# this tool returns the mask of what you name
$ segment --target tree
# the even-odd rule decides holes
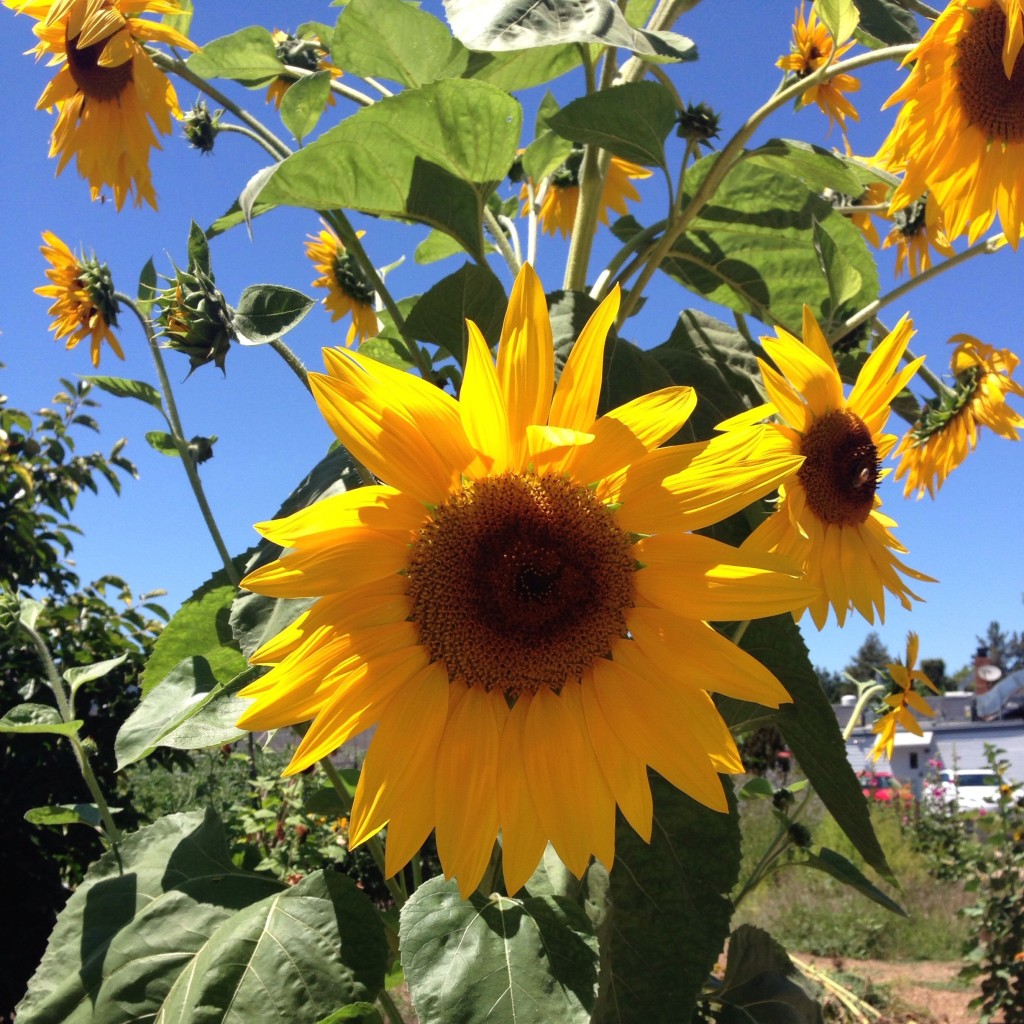
[[[1007,673],[1012,672],[1024,667],[1024,633],[1006,633],[998,621],[991,621],[985,636],[976,636],[979,646],[987,649],[989,659]]]
[[[867,635],[852,660],[843,670],[857,681],[864,682],[875,680],[879,674],[885,671],[886,665],[895,660],[884,645],[876,632],[871,631]]]
[[[921,660],[920,667],[927,677],[931,680],[938,690],[943,691],[954,687],[953,680],[946,676],[946,668],[944,659],[936,658],[926,658]]]
[[[823,690],[831,703],[837,703],[844,695],[854,693],[856,687],[840,673],[820,666],[814,666]]]

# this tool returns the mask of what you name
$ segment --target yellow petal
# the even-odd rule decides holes
[[[512,448],[510,440],[508,417],[495,366],[483,335],[472,321],[467,321],[468,335],[468,349],[467,362],[460,397],[460,410],[464,429],[471,445],[489,461],[484,468],[486,472],[500,473],[509,469],[512,463]]]

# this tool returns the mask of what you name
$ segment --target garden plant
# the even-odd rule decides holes
[[[256,173],[219,169],[224,214],[211,223],[181,223],[178,255],[155,254],[129,286],[97,255],[41,223],[40,287],[57,335],[88,369],[39,427],[22,413],[5,414],[0,447],[5,502],[3,624],[5,748],[65,765],[21,828],[47,830],[46,853],[78,833],[95,845],[63,879],[70,893],[17,1007],[18,1024],[212,1021],[629,1022],[821,1020],[814,990],[766,930],[731,924],[734,908],[784,865],[826,874],[897,915],[902,908],[878,884],[896,881],[801,633],[830,621],[883,620],[887,604],[911,608],[938,584],[901,541],[891,508],[903,495],[930,501],[988,431],[1015,441],[1022,426],[1015,353],[967,334],[953,334],[950,363],[931,370],[913,350],[914,287],[1018,244],[1024,219],[1024,1],[953,0],[940,13],[918,0],[822,0],[797,12],[775,90],[731,132],[700,88],[700,40],[684,34],[693,0],[324,1],[322,20],[281,28],[244,24],[217,38],[192,38],[192,3],[175,0],[6,0],[8,33],[23,31],[49,76],[39,100],[57,171],[84,179],[81,199],[158,211],[162,148],[188,144],[216,162],[223,138],[240,134],[260,157]],[[74,488],[133,470],[119,452],[66,466],[58,438],[94,426],[83,405],[98,394],[144,403],[153,419],[145,440],[186,477],[197,506],[178,515],[211,556],[208,576],[172,616],[146,598],[118,610],[65,574]],[[219,439],[186,430],[176,394],[263,347],[280,402],[318,408],[336,443],[293,453],[296,486],[266,507],[240,491],[221,509],[203,487]],[[252,281],[231,302],[218,286],[218,247],[248,231],[254,246],[283,247],[279,216],[302,214],[315,298],[287,284]],[[992,932],[977,957],[999,957],[986,1005],[1020,1021],[1021,925],[991,873],[976,910]],[[890,669],[876,753],[928,711],[915,634]],[[848,138],[861,76],[899,65],[903,82],[889,104],[890,132],[877,153],[855,154]],[[739,743],[766,727],[782,738],[801,775],[784,789],[743,774]],[[775,830],[741,876],[740,799],[770,803]],[[324,369],[308,369],[288,341],[289,331],[320,315]],[[849,856],[818,842],[804,815],[813,795],[849,844]],[[803,121],[837,147],[769,134],[774,118],[809,106]],[[1019,813],[987,856],[1003,873],[1020,870]],[[225,516],[257,523],[251,548],[235,551],[224,539]],[[881,280],[876,249],[896,247],[898,284]],[[238,770],[226,791],[202,778]]]

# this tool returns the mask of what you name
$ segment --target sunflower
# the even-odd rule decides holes
[[[875,610],[884,622],[884,594],[888,590],[908,609],[917,597],[901,576],[934,583],[932,579],[906,566],[893,554],[907,551],[890,531],[897,524],[880,511],[881,502],[876,492],[883,475],[880,464],[896,443],[896,436],[882,433],[890,412],[890,403],[916,372],[922,360],[917,358],[900,370],[899,363],[914,331],[906,317],[879,343],[863,365],[851,393],[844,397],[842,382],[830,348],[810,309],[804,306],[803,342],[780,328],[775,338],[763,337],[765,351],[779,369],[759,360],[770,402],[719,425],[721,430],[741,429],[770,412],[779,415],[775,428],[794,453],[806,460],[781,486],[778,508],[744,541],[744,547],[780,553],[797,561],[821,591],[805,606],[819,630],[825,625],[831,605],[841,626],[851,607],[873,623]]]
[[[606,298],[583,329],[555,386],[552,336],[543,289],[527,264],[514,285],[495,364],[480,330],[468,323],[468,357],[460,401],[424,381],[346,349],[324,350],[329,373],[309,376],[319,407],[341,443],[384,484],[351,490],[256,528],[289,552],[245,577],[244,588],[275,597],[318,597],[302,617],[255,653],[254,663],[275,666],[242,692],[253,701],[238,724],[257,731],[313,719],[287,770],[298,773],[370,726],[375,726],[350,815],[353,846],[387,826],[386,872],[394,873],[416,853],[433,828],[443,869],[467,895],[478,885],[500,829],[506,890],[518,891],[535,868],[549,839],[569,870],[581,877],[592,855],[612,867],[616,807],[645,840],[651,835],[652,811],[647,765],[711,809],[727,810],[719,773],[743,770],[735,745],[708,693],[714,691],[773,707],[789,697],[762,665],[714,631],[706,622],[767,615],[805,603],[813,592],[779,556],[736,549],[690,532],[718,521],[767,491],[802,461],[761,427],[705,443],[659,448],[687,419],[697,400],[689,387],[673,387],[637,399],[595,420],[606,334],[618,309],[618,292]]]
[[[133,191],[135,206],[145,201],[157,208],[149,170],[149,150],[160,145],[149,121],[164,135],[171,133],[171,115],[180,116],[176,94],[168,78],[155,67],[142,44],[156,41],[194,51],[197,47],[171,27],[134,17],[141,13],[176,13],[179,8],[175,0],[3,0],[5,5],[38,19],[34,31],[40,40],[32,52],[62,66],[38,100],[37,109],[58,109],[58,119],[51,138],[50,156],[59,155],[58,174],[74,155],[80,175],[88,180],[94,200],[105,186],[111,187],[118,210]]]
[[[836,49],[833,38],[825,25],[819,22],[814,7],[806,19],[802,5],[796,12],[792,31],[794,48],[790,54],[776,61],[776,67],[792,72],[800,79],[805,78],[822,67],[838,60],[855,44],[851,41]],[[802,94],[798,105],[802,107],[814,102],[829,119],[830,127],[838,123],[845,141],[847,133],[846,118],[859,122],[859,114],[845,94],[859,91],[860,81],[849,74],[838,74],[812,87]]]
[[[996,215],[1012,247],[1017,246],[1024,217],[1024,179],[1019,172],[1024,156],[1024,65],[1015,60],[1013,72],[1008,78],[1001,57],[1008,19],[998,0],[952,0],[903,63],[915,65],[906,81],[885,104],[903,103],[893,128],[875,159],[890,170],[905,175],[893,196],[892,208],[899,211],[927,192],[942,213],[948,238],[955,239],[966,232],[971,244],[993,223]]]
[[[44,245],[39,249],[52,266],[45,273],[51,283],[35,289],[36,294],[55,300],[48,311],[55,318],[50,327],[57,339],[67,338],[66,349],[73,349],[85,338],[89,338],[92,366],[99,367],[102,343],[106,342],[117,356],[123,360],[124,353],[111,329],[117,326],[118,306],[109,269],[94,258],[77,257],[65,243],[49,231],[43,233]]]
[[[374,306],[374,292],[358,264],[335,233],[326,224],[323,229],[305,243],[306,253],[319,275],[311,284],[315,287],[327,288],[328,294],[323,300],[323,304],[332,314],[332,323],[351,313],[352,321],[345,342],[346,346],[377,335],[379,326]],[[362,237],[363,232],[358,232],[358,237]]]
[[[987,427],[1004,438],[1018,441],[1024,418],[1007,405],[1007,395],[1024,396],[1024,387],[1011,377],[1020,361],[1009,349],[996,349],[969,335],[959,334],[949,340],[956,345],[950,366],[956,382],[954,388],[925,405],[918,421],[902,439],[894,454],[900,459],[894,477],[897,481],[906,475],[905,496],[916,490],[918,499],[927,491],[933,497],[950,473],[959,466],[976,447],[980,428]]]
[[[343,72],[329,60],[329,52],[319,37],[309,38],[297,37],[281,30],[274,29],[272,37],[278,57],[286,64],[303,69],[312,73],[318,71],[328,71],[332,80],[341,76]],[[273,102],[276,109],[280,109],[283,97],[297,79],[287,75],[275,78],[269,85],[266,96],[266,102]],[[328,93],[327,105],[331,106],[335,104],[334,93]]]
[[[879,735],[871,754],[872,759],[877,760],[883,753],[891,760],[897,726],[919,736],[923,735],[913,712],[928,717],[934,716],[934,712],[925,700],[913,688],[915,683],[921,683],[938,695],[937,687],[922,670],[916,667],[920,639],[915,632],[908,633],[905,665],[898,662],[888,664],[887,669],[897,689],[883,700],[890,710],[875,722],[872,730]]]
[[[935,203],[929,203],[925,197],[891,214],[894,225],[881,248],[896,247],[895,276],[900,277],[906,267],[911,278],[932,267],[931,248],[948,258],[954,255],[954,251],[944,231],[941,214]]]
[[[557,232],[564,238],[572,232],[579,200],[579,172],[583,154],[582,148],[575,146],[570,155],[549,177],[541,199],[539,218],[543,232],[553,235]],[[631,180],[649,178],[652,172],[640,165],[612,156],[609,163],[604,183],[599,220],[603,224],[608,224],[608,209],[612,210],[621,216],[628,212],[626,201],[638,201],[640,196]],[[525,184],[519,194],[523,204],[520,215],[525,216],[529,213],[529,193]]]

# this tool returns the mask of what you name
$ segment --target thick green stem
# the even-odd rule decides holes
[[[269,343],[271,348],[281,357],[298,378],[307,391],[312,392],[308,379],[308,372],[302,362],[289,346],[280,340],[277,339]]]
[[[381,990],[378,994],[378,1001],[384,1010],[390,1024],[406,1024],[397,1007],[386,990]]]
[[[853,732],[858,725],[870,700],[887,688],[880,684],[868,682],[869,683],[857,683],[858,691],[858,698],[850,717],[842,732],[844,742],[848,741]]]
[[[159,344],[150,322],[131,298],[121,293],[116,293],[117,300],[130,308],[141,324],[153,358],[161,388],[165,416],[174,442],[205,524],[221,559],[228,579],[236,587],[241,578],[226,547],[207,499],[181,423],[169,378],[166,371]]]

